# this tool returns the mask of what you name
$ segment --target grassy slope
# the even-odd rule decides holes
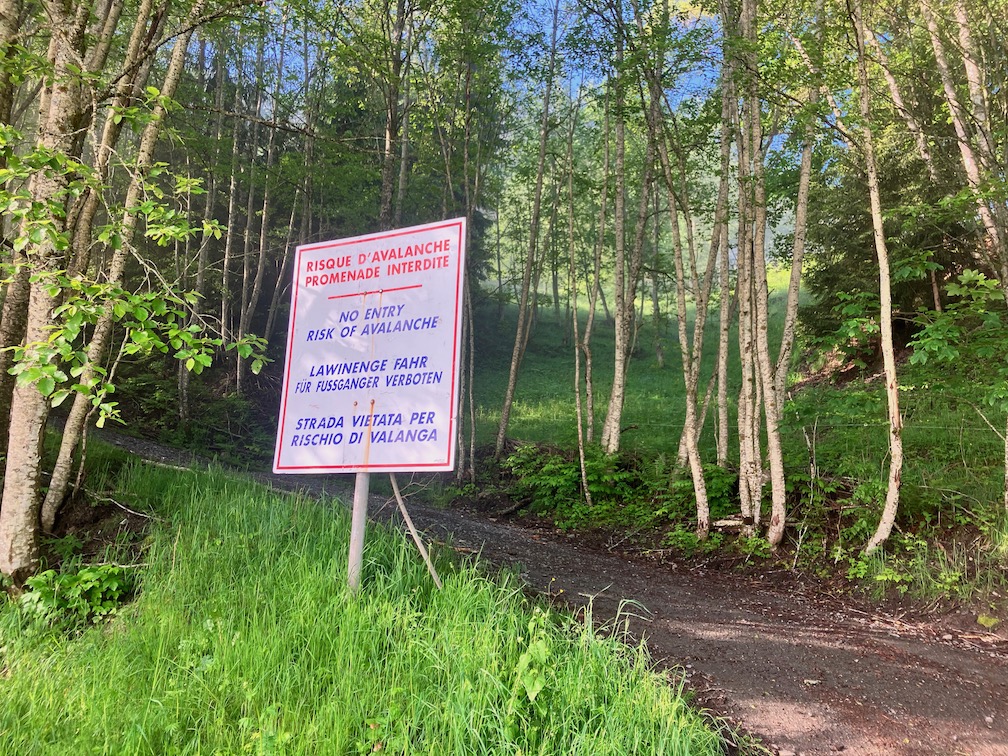
[[[422,563],[402,536],[372,527],[365,555],[364,592],[355,598],[344,586],[349,522],[341,508],[270,492],[223,472],[186,473],[137,465],[128,468],[116,495],[165,519],[154,526],[141,575],[142,591],[112,622],[71,638],[31,629],[13,602],[0,606],[0,754],[216,753],[350,754],[383,752],[446,754],[625,754],[629,753],[702,754],[719,752],[718,740],[700,717],[685,707],[675,683],[650,671],[646,653],[599,637],[591,626],[534,607],[507,577],[487,581],[475,567],[441,561],[445,591],[434,589]]]
[[[1003,480],[1003,448],[999,439],[972,407],[983,405],[982,395],[968,379],[953,384],[927,369],[904,363],[900,367],[905,455],[899,526],[886,555],[866,562],[856,556],[876,524],[884,492],[888,461],[886,406],[882,382],[871,376],[838,386],[828,382],[801,389],[785,407],[782,431],[790,488],[791,546],[803,549],[796,562],[825,573],[839,566],[879,587],[890,586],[928,596],[994,591],[1005,582],[1005,562],[1008,551],[1008,519],[1000,505]],[[630,371],[624,414],[624,447],[665,468],[676,453],[684,412],[681,371],[674,319],[662,326],[667,365],[659,370],[654,355],[652,321],[647,313]],[[548,307],[533,338],[521,373],[509,435],[520,441],[574,446],[573,351],[563,344]],[[479,440],[490,441],[496,428],[512,342],[506,337],[513,324],[506,320],[480,347],[476,386]],[[599,319],[594,340],[597,429],[604,418],[612,374],[612,327]],[[777,270],[771,296],[771,349],[780,338],[786,276]],[[713,370],[717,336],[716,311],[708,322],[702,384]],[[729,402],[733,413],[738,387],[737,334],[731,333]],[[711,408],[701,443],[701,455],[713,462],[715,408]],[[737,455],[734,414],[731,416],[729,454]],[[810,463],[814,460],[819,478],[810,486]]]
[[[665,367],[658,368],[654,348],[655,334],[649,300],[630,367],[623,419],[623,447],[650,455],[664,454],[675,456],[685,415],[678,331],[673,311],[668,312],[669,303],[662,304],[667,312],[659,332],[665,355]],[[508,435],[521,441],[566,444],[576,444],[573,353],[556,324],[551,306],[541,309],[541,321],[532,336],[521,371]],[[506,310],[504,321],[497,323],[489,316],[478,324],[485,329],[477,334],[477,434],[479,441],[492,442],[499,420],[513,342],[516,312],[513,307]],[[600,428],[606,413],[613,372],[614,325],[606,323],[600,305],[595,324],[592,343],[596,428]],[[707,320],[701,376],[701,392],[716,369],[716,353],[719,336],[718,305],[715,301]],[[774,270],[772,284],[770,337],[773,351],[778,347],[786,297],[786,273]],[[739,368],[737,329],[733,327],[729,339],[729,394],[732,414],[730,421],[734,430]],[[716,409],[712,402],[701,444],[708,457],[713,458]],[[689,310],[688,335],[693,336],[693,309]],[[582,329],[587,315],[581,312]]]

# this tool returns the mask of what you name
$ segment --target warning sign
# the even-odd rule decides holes
[[[284,378],[273,470],[279,473],[451,470],[454,466],[466,221],[462,218],[427,225],[297,247]]]

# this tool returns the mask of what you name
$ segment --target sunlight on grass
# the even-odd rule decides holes
[[[411,546],[399,535],[372,526],[366,548],[362,593],[355,597],[345,588],[348,517],[341,507],[273,493],[220,471],[196,474],[139,465],[128,468],[119,495],[170,520],[152,534],[138,598],[112,622],[71,638],[26,629],[14,602],[0,609],[0,728],[3,754],[165,753],[422,754],[711,754],[720,752],[718,737],[683,702],[678,682],[652,672],[646,651],[601,637],[591,626],[537,607],[524,598],[513,579],[485,580],[476,567],[451,561],[443,551],[438,562],[446,588],[437,592]]]
[[[971,591],[997,590],[1006,581],[1003,566],[1008,558],[1008,527],[998,527],[991,513],[1001,511],[1004,446],[978,413],[989,405],[967,376],[950,386],[949,376],[902,361],[900,367],[904,462],[897,531],[885,555],[857,568],[871,587],[887,586],[922,597],[970,596]],[[863,375],[823,376],[795,391],[783,409],[781,434],[788,485],[789,517],[796,529],[787,535],[802,553],[794,564],[813,551],[807,534],[841,551],[843,561],[855,560],[877,524],[883,501],[873,494],[887,481],[889,457],[887,409],[883,382],[868,369]],[[621,426],[621,448],[632,456],[675,461],[685,415],[678,331],[670,312],[656,327],[647,301],[629,369]],[[550,311],[542,311],[519,380],[508,436],[513,440],[572,448],[576,443],[573,383],[574,351]],[[476,383],[479,440],[490,443],[496,431],[507,374],[507,359],[515,313],[512,307],[495,327],[496,335],[478,348]],[[604,420],[612,382],[614,325],[598,317],[593,338],[596,435]],[[768,270],[770,290],[769,343],[775,355],[782,335],[789,269],[775,267]],[[736,410],[740,365],[735,329],[729,340],[729,467],[738,463]],[[708,319],[699,390],[701,402],[716,364],[718,318],[715,306]],[[714,462],[717,408],[712,402],[699,442],[701,458]],[[664,345],[665,365],[659,368],[654,349],[656,335]],[[797,357],[792,379],[803,374]],[[814,558],[829,559],[821,544]],[[692,335],[694,313],[690,307],[688,329]],[[904,538],[903,533],[920,535],[924,540]]]

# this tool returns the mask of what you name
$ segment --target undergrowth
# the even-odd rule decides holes
[[[574,451],[523,443],[502,461],[503,476],[495,485],[527,511],[546,518],[563,530],[599,527],[652,533],[652,549],[671,551],[685,558],[704,558],[717,553],[734,553],[742,564],[772,559],[780,564],[827,579],[844,578],[879,599],[889,593],[921,600],[981,601],[997,607],[1008,594],[1008,515],[995,508],[968,506],[962,497],[952,497],[940,507],[928,507],[909,485],[899,524],[885,548],[868,557],[861,552],[875,529],[885,493],[884,481],[815,476],[800,468],[788,471],[789,527],[784,545],[774,552],[766,538],[740,534],[738,504],[738,478],[734,472],[712,465],[703,466],[712,519],[727,518],[735,524],[728,532],[712,531],[704,541],[697,536],[693,482],[687,472],[669,465],[661,455],[655,461],[630,453],[607,456],[595,447],[586,448],[585,468],[590,500],[585,496],[579,458]],[[764,520],[769,513],[769,501],[763,501]]]
[[[587,447],[585,454],[585,473],[591,504],[585,496],[580,459],[574,452],[522,443],[505,459],[504,466],[511,476],[508,482],[508,492],[514,499],[527,502],[528,511],[550,516],[559,527],[567,529],[590,526],[646,527],[695,520],[695,502],[692,480],[688,475],[670,465],[663,456],[650,460],[628,453],[606,456],[597,446]],[[737,474],[710,464],[704,470],[712,513],[716,517],[724,516],[734,508],[737,497]]]

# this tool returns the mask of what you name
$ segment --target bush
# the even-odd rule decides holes
[[[542,448],[530,444],[521,446],[505,460],[505,465],[515,477],[512,493],[516,498],[528,500],[532,512],[551,516],[559,527],[566,528],[596,524],[644,527],[667,522],[695,521],[696,500],[691,476],[684,470],[669,471],[663,463],[647,470],[639,458],[624,454],[607,456],[597,447],[586,447],[586,476],[592,503],[590,509],[584,500],[580,464],[576,453]],[[704,465],[704,473],[712,516],[720,517],[737,510],[737,474],[714,465]]]
[[[37,629],[51,629],[76,630],[90,623],[98,622],[114,614],[121,603],[132,591],[134,582],[131,569],[116,565],[101,564],[86,566],[75,572],[59,572],[49,569],[25,581],[29,589],[19,597],[19,605],[30,627]]]

